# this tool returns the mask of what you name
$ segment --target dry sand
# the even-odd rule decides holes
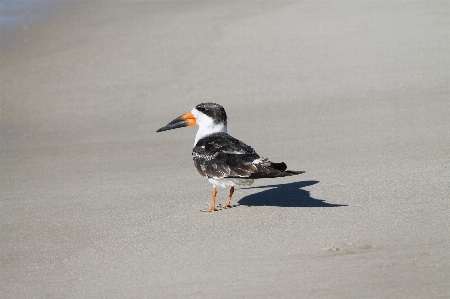
[[[0,298],[450,298],[450,103],[449,94],[450,36],[450,2],[209,2],[89,1],[61,5],[51,19],[15,31],[15,46],[1,52],[0,176]],[[308,171],[304,176],[258,181],[250,188],[236,189],[234,200],[235,207],[210,214],[199,212],[210,205],[211,185],[196,172],[190,154],[195,134],[194,127],[155,134],[155,130],[199,103],[209,101],[220,103],[228,110],[230,134],[253,146],[260,155],[286,162],[291,169]],[[226,202],[227,190],[219,190],[219,202]],[[2,44],[13,38],[3,31]]]

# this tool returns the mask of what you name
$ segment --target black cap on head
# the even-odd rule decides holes
[[[227,116],[224,108],[220,105],[215,103],[208,102],[206,103],[202,103],[195,106],[195,109],[207,115],[213,119],[215,123],[224,123],[226,126],[227,120]]]

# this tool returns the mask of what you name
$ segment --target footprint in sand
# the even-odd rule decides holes
[[[330,254],[334,256],[337,255],[343,255],[354,254],[365,253],[373,251],[379,249],[378,247],[372,245],[364,244],[360,244],[353,242],[347,242],[339,246],[334,245],[330,245],[322,249],[325,251]]]

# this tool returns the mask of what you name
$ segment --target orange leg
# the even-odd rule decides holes
[[[216,211],[215,207],[215,203],[216,199],[217,191],[215,186],[213,186],[212,195],[212,204],[211,209],[207,210],[202,210],[202,212],[212,212]]]
[[[228,200],[226,204],[223,208],[225,209],[229,207],[230,207],[230,205],[233,193],[234,193],[234,186],[230,188],[230,192]]]

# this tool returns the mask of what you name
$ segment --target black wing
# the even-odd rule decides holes
[[[193,150],[193,156],[194,164],[201,175],[208,178],[220,178],[227,177],[231,178],[235,177],[244,178],[265,178],[287,176],[301,173],[303,172],[286,171],[286,163],[274,163],[260,157],[253,148],[226,133],[221,132],[209,135],[199,140]]]
[[[226,133],[221,132],[209,135],[199,140],[194,148],[192,153],[193,155],[194,164],[201,175],[210,178],[235,177],[249,177],[254,170],[252,164],[253,160],[260,158],[253,148]]]

